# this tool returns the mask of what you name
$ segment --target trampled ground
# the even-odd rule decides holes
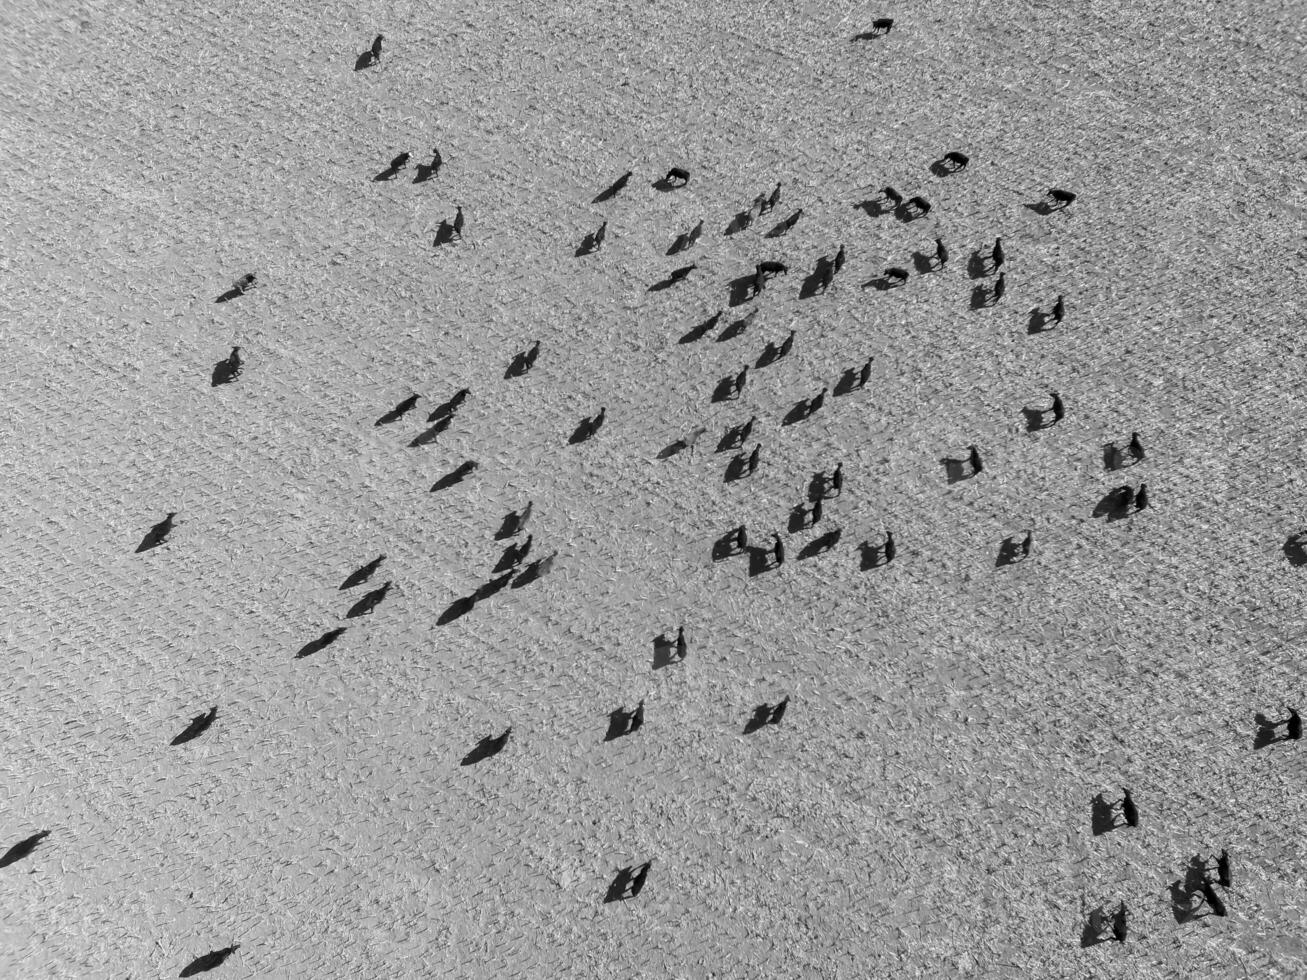
[[[9,5],[3,289],[6,504],[0,849],[49,828],[34,853],[0,871],[0,974],[24,978],[173,977],[199,953],[241,943],[213,977],[1300,976],[1307,971],[1302,743],[1253,748],[1254,715],[1304,707],[1302,576],[1285,541],[1303,527],[1304,33],[1295,4],[964,4],[921,0],[898,9],[764,3],[548,4],[479,0],[469,5],[138,4]],[[552,573],[442,624],[446,609],[492,577],[500,518],[531,500],[534,557],[558,551]],[[761,258],[787,261],[744,336],[678,343]],[[1227,915],[1179,922],[1170,888],[1193,855],[1225,848],[1235,861]],[[712,541],[742,522],[760,544],[780,530],[791,556],[782,568],[750,577],[745,557],[713,562]],[[813,531],[784,530],[813,473],[842,462],[846,488]],[[762,463],[754,476],[726,484],[722,433],[756,413]],[[1008,295],[976,310],[967,260],[1003,235]],[[370,617],[343,618],[368,586],[340,591],[347,574],[381,552],[392,592]],[[787,412],[874,354],[872,383],[788,427]],[[1090,798],[1128,785],[1142,826],[1091,835]],[[1130,940],[1081,947],[1085,912],[1124,900],[1132,912]],[[856,207],[886,183],[932,201],[930,216],[908,223]],[[436,144],[446,165],[433,181],[370,179],[403,149],[424,162]],[[1126,520],[1092,516],[1105,493],[1146,480],[1153,506]],[[447,432],[416,448],[427,413],[464,385],[473,392]],[[828,293],[800,300],[802,280],[843,242],[850,258]],[[1102,448],[1139,430],[1149,454],[1136,469],[1106,473]],[[782,180],[776,214],[728,238],[731,217]],[[654,861],[638,898],[602,902],[618,868]],[[1052,389],[1068,404],[1062,425],[1027,433],[1022,407],[1047,407]],[[610,711],[643,700],[643,731],[605,743]],[[686,625],[687,660],[654,669],[654,638]],[[859,545],[889,530],[899,545],[894,563],[864,570]],[[472,767],[458,764],[479,739],[513,725],[506,751]],[[210,387],[212,366],[239,343],[248,365],[234,385]],[[743,735],[754,707],[789,695],[783,724]],[[710,402],[716,381],[749,363],[752,378],[739,401]],[[982,450],[985,473],[951,485],[941,461]],[[1080,194],[1067,212],[1041,216],[1029,207],[1053,184]],[[175,509],[179,524],[166,546],[134,554],[148,527]],[[462,204],[468,240],[434,249],[435,227]],[[1030,561],[995,567],[1002,539],[1035,534]],[[185,746],[167,744],[195,714],[218,705],[214,727]],[[928,166],[950,148],[971,154],[967,172],[938,178]],[[383,71],[352,71],[375,32],[386,35]],[[1031,335],[1027,323],[1063,293],[1063,326]],[[761,349],[795,329],[792,355],[754,370]],[[890,264],[912,270],[900,290],[861,288]],[[692,171],[687,188],[661,194],[649,184],[673,165]],[[939,235],[954,253],[944,272],[917,271]],[[566,437],[602,405],[607,424],[581,446]],[[504,367],[538,338],[538,366],[517,380]],[[686,257],[663,253],[702,217],[704,238]],[[432,493],[433,483],[468,458],[480,466],[465,482]],[[227,304],[213,300],[246,270],[262,285]],[[659,452],[701,424],[708,429],[694,454]],[[581,258],[573,250],[605,218],[606,247]],[[801,561],[807,542],[838,526],[835,549]],[[373,423],[412,392],[423,398],[401,422]],[[674,289],[647,288],[690,260],[699,269]],[[878,15],[897,18],[889,36],[853,43]],[[801,206],[795,230],[771,241],[762,232]],[[297,659],[307,641],[343,625],[335,644]],[[593,196],[630,168],[630,186],[602,205]]]

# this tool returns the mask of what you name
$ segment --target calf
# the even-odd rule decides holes
[[[943,268],[947,263],[949,259],[949,253],[942,238],[936,238],[936,243],[935,262],[936,268]]]
[[[1064,209],[1074,202],[1077,196],[1075,193],[1057,188],[1049,188],[1046,195],[1053,200],[1057,206],[1057,209]]]

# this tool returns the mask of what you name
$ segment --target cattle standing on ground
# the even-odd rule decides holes
[[[892,532],[887,530],[883,552],[886,564],[892,562],[896,555],[896,547]]]
[[[784,544],[779,534],[774,532],[773,557],[773,563],[777,566],[783,565],[785,555]]]
[[[1119,942],[1123,943],[1126,941],[1128,933],[1128,926],[1127,909],[1124,902],[1121,902],[1112,919],[1112,930],[1114,938]]]
[[[1001,237],[996,237],[991,253],[992,270],[996,271],[1004,264],[1005,256]]]
[[[1145,460],[1145,452],[1140,439],[1138,431],[1133,431],[1129,445],[1129,452],[1133,459],[1139,462]]]
[[[766,260],[756,264],[756,271],[768,278],[780,274],[787,274],[789,270],[787,265],[781,262],[772,260]]]
[[[607,223],[605,219],[601,224],[592,237],[593,248],[596,252],[603,244],[606,236]]]
[[[234,379],[240,375],[244,362],[240,355],[241,347],[235,345],[224,363],[226,372],[229,378]]]
[[[1216,863],[1218,875],[1218,882],[1222,887],[1229,888],[1232,881],[1229,855],[1227,850],[1223,849],[1219,856],[1216,859]]]
[[[1063,320],[1065,313],[1065,309],[1063,295],[1059,294],[1052,308],[1052,314],[1054,322],[1060,324]]]
[[[936,238],[936,243],[935,262],[936,268],[943,268],[947,263],[949,259],[949,253],[942,238]]]
[[[748,547],[747,529],[745,525],[740,525],[732,534],[730,543],[736,552],[744,552]]]
[[[781,199],[781,182],[778,182],[776,186],[769,196],[765,200],[764,204],[760,209],[760,213],[768,213],[774,209]]]
[[[751,475],[756,471],[760,458],[760,443],[755,446],[748,459],[747,472]]]
[[[906,282],[909,274],[906,269],[899,267],[890,267],[885,269],[883,277],[887,280],[891,280],[897,285],[901,285]]]
[[[432,153],[432,161],[428,168],[433,175],[438,175],[439,171],[443,164],[443,158],[438,148],[433,148]]]
[[[845,246],[841,244],[834,258],[833,263],[834,271],[837,273],[841,271],[846,261],[846,255]]]
[[[1078,196],[1074,193],[1057,188],[1050,188],[1046,194],[1056,203],[1058,209],[1064,209],[1072,203]]]
[[[1128,485],[1123,485],[1119,491],[1119,505],[1121,510],[1128,513],[1134,504],[1135,500],[1135,492],[1133,488]]]
[[[374,62],[380,65],[382,53],[382,42],[385,36],[378,34],[372,43],[370,50]]]
[[[464,217],[461,206],[457,206],[455,216],[452,225],[454,233],[461,241],[463,237]]]
[[[1121,813],[1127,825],[1131,827],[1138,827],[1139,823],[1139,816],[1137,807],[1132,798],[1130,791],[1123,787],[1123,797],[1120,803]]]
[[[256,277],[254,273],[247,273],[235,281],[232,286],[232,291],[239,295],[243,295],[247,291],[256,285]]]
[[[1025,559],[1029,557],[1033,546],[1033,530],[1031,529],[1026,532],[1021,544],[1022,557]]]
[[[757,415],[751,415],[750,419],[740,428],[738,436],[740,446],[747,441],[752,432],[757,419]]]
[[[890,202],[896,209],[902,204],[903,200],[902,195],[897,192],[892,186],[886,186],[881,191],[882,197]]]
[[[403,152],[391,160],[389,167],[390,172],[396,172],[406,167],[410,158],[410,153]]]
[[[826,386],[821,391],[809,401],[807,408],[806,415],[810,417],[820,410],[823,406],[828,389]]]
[[[983,471],[983,467],[980,455],[976,446],[972,444],[969,448],[969,456],[968,458],[973,474],[977,474]]]
[[[823,504],[820,497],[812,502],[812,506],[810,512],[809,527],[812,527],[819,523],[823,514]]]
[[[1296,709],[1289,709],[1289,717],[1285,723],[1286,727],[1286,737],[1291,740],[1301,740],[1302,726],[1301,719]]]
[[[1065,413],[1064,405],[1060,395],[1056,392],[1051,392],[1052,400],[1052,412],[1055,423],[1063,420]]]
[[[778,349],[777,359],[787,356],[791,352],[796,334],[796,330],[792,329],[789,333]]]
[[[837,496],[842,492],[843,483],[842,470],[842,463],[838,463],[833,470],[829,481],[829,485],[835,492]]]
[[[631,715],[629,721],[628,733],[632,733],[642,728],[644,721],[644,701],[642,698]]]
[[[1149,506],[1149,502],[1146,483],[1141,483],[1135,499],[1136,510],[1141,511]]]
[[[993,298],[995,303],[1002,299],[1005,294],[1006,289],[1005,282],[1005,272],[1000,272],[995,284],[993,291]]]
[[[674,187],[682,187],[687,185],[689,180],[689,173],[686,169],[678,167],[672,167],[667,173],[662,180],[664,184]]]
[[[926,200],[919,196],[914,196],[906,202],[908,206],[916,215],[923,216],[929,213],[932,208],[931,204]]]
[[[679,626],[676,642],[677,659],[681,661],[685,660],[688,652],[688,644],[685,635],[684,626]]]
[[[956,170],[962,170],[966,168],[969,162],[969,157],[965,154],[959,151],[950,151],[944,155],[944,159],[955,166]]]
[[[737,398],[742,393],[747,383],[748,375],[748,366],[746,365],[736,376],[733,383],[733,390]]]
[[[688,245],[692,247],[695,245],[701,236],[704,222],[701,219],[688,234]]]
[[[873,31],[879,34],[887,34],[892,28],[895,21],[891,18],[880,18],[873,21]]]
[[[859,372],[859,387],[864,389],[870,379],[872,364],[874,357],[869,357],[862,367]]]

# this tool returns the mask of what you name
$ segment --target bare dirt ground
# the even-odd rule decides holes
[[[4,291],[4,685],[0,849],[49,828],[32,855],[0,871],[0,974],[15,978],[172,977],[201,952],[241,943],[214,977],[1302,977],[1306,971],[1305,747],[1253,748],[1254,716],[1304,699],[1302,577],[1283,547],[1303,525],[1304,36],[1296,4],[982,4],[921,0],[897,9],[783,2],[653,3],[125,4],[6,6]],[[446,607],[490,578],[500,517],[531,500],[536,555],[559,552],[552,574],[440,624]],[[790,262],[742,338],[677,343],[763,257]],[[1228,916],[1179,921],[1170,890],[1192,855],[1225,848],[1235,861]],[[743,522],[758,541],[785,532],[790,560],[751,578],[744,558],[712,562],[712,540]],[[846,488],[815,531],[783,532],[813,473],[843,461]],[[999,234],[1008,248],[1006,299],[974,310],[967,258]],[[872,383],[795,426],[780,424],[791,406],[875,354]],[[943,236],[951,265],[887,293],[859,286]],[[365,589],[339,590],[349,572],[381,552],[394,590],[369,618],[342,618]],[[759,472],[725,484],[721,433],[756,413]],[[1141,827],[1092,836],[1089,799],[1127,785],[1140,805]],[[741,400],[712,404],[712,387],[793,329],[794,353],[754,374]],[[874,218],[854,206],[886,183],[934,203],[927,219]],[[1085,911],[1124,900],[1132,912],[1130,940],[1081,947]],[[370,180],[403,149],[423,161],[436,144],[447,165],[434,181]],[[1153,506],[1126,520],[1091,516],[1110,488],[1146,480]],[[413,449],[427,412],[463,385],[473,392],[447,433]],[[785,198],[771,219],[727,238],[730,217],[780,180]],[[1139,430],[1150,456],[1125,474],[1104,472],[1101,447]],[[850,259],[828,293],[800,300],[802,278],[843,242]],[[654,860],[638,898],[602,902],[618,868]],[[643,731],[605,743],[609,711],[645,699]],[[1068,403],[1063,424],[1029,434],[1020,409],[1046,405],[1053,389]],[[654,670],[653,637],[686,625],[688,659]],[[981,447],[985,473],[951,485],[939,460]],[[1028,316],[1063,293],[1069,313],[1060,329],[1029,335]],[[236,384],[210,388],[211,367],[238,343],[248,363]],[[513,725],[507,749],[474,767],[458,764],[479,739]],[[996,568],[999,542],[1034,527],[1031,560]],[[1053,184],[1081,195],[1069,211],[1043,216],[1027,207]],[[754,707],[789,695],[784,723],[742,735]],[[134,554],[147,528],[175,509],[180,523],[166,546]],[[863,570],[858,542],[897,538],[894,564]],[[435,228],[462,204],[468,241],[433,249]],[[168,745],[191,717],[218,704],[215,726],[185,746]],[[539,338],[540,361],[524,379],[502,377],[511,356]],[[928,164],[950,148],[972,155],[966,173],[936,178]],[[566,444],[577,421],[606,406],[607,425],[587,444]],[[662,448],[700,424],[709,429],[696,452],[659,460]],[[386,34],[383,71],[352,71],[375,32]],[[432,493],[432,483],[468,458],[481,466],[465,483]],[[701,217],[706,234],[684,258],[663,252]],[[263,285],[233,302],[213,300],[246,270]],[[692,182],[664,195],[649,182],[679,164]],[[411,392],[424,399],[399,423],[372,423]],[[832,552],[799,561],[808,540],[839,526]],[[608,244],[580,259],[572,251],[605,218]],[[689,260],[699,270],[672,290],[646,288]],[[888,37],[852,43],[877,15],[897,18]],[[636,176],[612,202],[590,200],[627,168]],[[799,206],[805,215],[784,239],[761,232]],[[338,625],[340,640],[308,658],[297,650]]]

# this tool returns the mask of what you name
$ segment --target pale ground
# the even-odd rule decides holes
[[[1253,714],[1304,706],[1302,578],[1281,547],[1302,526],[1304,42],[1294,3],[986,4],[921,0],[895,8],[752,2],[377,4],[37,4],[6,4],[4,233],[5,593],[1,849],[44,827],[53,833],[31,856],[0,872],[0,976],[26,978],[173,977],[198,953],[242,943],[213,977],[1301,977],[1305,971],[1304,745],[1252,749]],[[843,459],[847,488],[821,526],[845,530],[833,553],[800,562],[801,531],[782,570],[749,579],[743,559],[711,563],[711,541],[741,521],[761,540],[784,525],[812,473]],[[552,575],[438,626],[441,611],[490,576],[500,517],[531,499],[537,553],[560,552]],[[766,256],[791,262],[744,338],[675,342],[725,302],[724,284]],[[1228,917],[1176,923],[1168,890],[1192,854],[1225,847],[1235,858]],[[1008,247],[1008,297],[995,309],[971,310],[966,257],[1001,233]],[[886,294],[858,286],[940,234],[953,246],[953,266]],[[346,621],[345,575],[383,550],[395,589],[372,617]],[[756,411],[764,461],[754,478],[724,485],[720,433]],[[873,385],[789,428],[784,413],[873,353]],[[739,403],[709,404],[713,384],[796,327],[794,354],[756,374]],[[1083,910],[1124,899],[1134,913],[1130,941],[1080,948]],[[930,218],[907,224],[852,207],[885,183],[934,202]],[[1132,787],[1143,825],[1093,838],[1089,800]],[[1144,479],[1153,509],[1111,524],[1089,515],[1108,488]],[[429,183],[369,181],[401,149],[422,160],[436,143],[447,168]],[[431,408],[466,384],[473,396],[436,444],[408,448]],[[729,217],[781,179],[785,198],[773,219],[726,239]],[[798,300],[805,273],[844,242],[850,261],[827,296]],[[1101,446],[1141,430],[1150,459],[1127,474],[1103,472]],[[949,486],[939,460],[976,442],[989,466],[980,478]],[[653,858],[638,899],[601,903],[615,870]],[[688,662],[652,670],[652,637],[687,624]],[[643,698],[645,730],[604,744],[608,712]],[[862,572],[856,545],[893,527],[897,562]],[[1042,218],[1024,206],[1054,183],[1081,194],[1072,211]],[[1065,396],[1064,424],[1028,435],[1019,410]],[[477,739],[513,725],[506,752],[471,768],[457,765]],[[998,542],[1035,527],[1031,561],[995,569]],[[755,704],[792,697],[783,725],[741,735]],[[430,239],[460,202],[472,243],[433,250]],[[234,343],[247,349],[242,379],[211,389],[209,371]],[[1064,327],[1028,336],[1027,314],[1067,295]],[[143,533],[171,509],[181,513],[169,545],[134,555]],[[658,450],[700,423],[710,428],[697,453],[658,461]],[[167,745],[192,716],[217,703],[215,727],[186,746]],[[504,365],[537,337],[543,349],[534,373],[506,382]],[[667,243],[704,217],[707,233],[688,258],[665,258]],[[940,180],[927,164],[954,147],[972,154],[968,172]],[[566,445],[574,425],[605,405],[608,423],[590,444]],[[376,31],[387,35],[384,71],[351,71]],[[660,195],[648,182],[674,164],[693,171],[687,189]],[[430,484],[468,457],[481,467],[466,483],[433,495]],[[646,286],[691,259],[700,267],[685,286],[649,294]],[[212,300],[249,269],[265,285],[225,306]],[[294,659],[303,643],[339,624],[346,634],[314,657]],[[572,249],[606,217],[607,248],[579,260]],[[394,426],[372,422],[414,390],[425,400]],[[799,206],[806,216],[779,242],[759,233]],[[849,43],[882,14],[898,18],[888,38]],[[613,202],[589,201],[625,169],[637,174]]]

